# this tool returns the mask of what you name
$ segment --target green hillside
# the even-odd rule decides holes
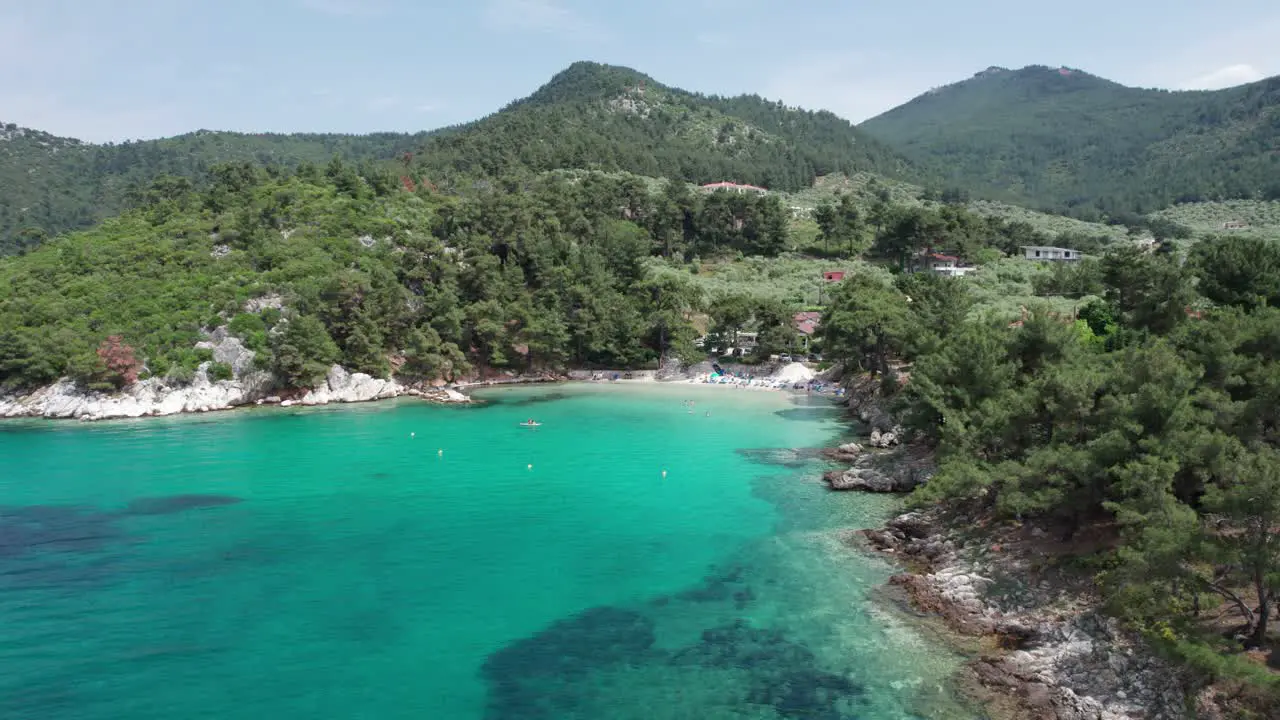
[[[1280,238],[1280,201],[1227,200],[1229,201],[1178,204],[1157,212],[1152,215],[1189,227],[1199,235],[1225,233]],[[1232,228],[1229,224],[1244,224],[1241,228]]]
[[[201,131],[159,140],[94,145],[0,122],[0,255],[33,246],[46,238],[68,230],[82,228],[121,212],[129,203],[130,192],[165,174],[200,180],[212,166],[222,162],[245,161],[272,166],[290,167],[302,162],[325,163],[336,154],[353,161],[388,159],[415,146],[421,139],[416,136],[386,133],[357,136],[333,134],[253,134]]]
[[[797,190],[809,186],[817,176],[838,172],[870,171],[895,177],[910,170],[903,158],[830,112],[799,110],[755,96],[728,98],[701,95],[665,86],[629,68],[579,62],[562,72],[535,93],[484,119],[430,135],[419,152],[420,167],[435,183],[464,187],[457,179],[502,177],[565,168],[616,171],[702,183],[726,180],[781,190]]]
[[[1280,77],[1219,91],[1176,92],[1131,88],[1074,69],[1031,66],[1016,71],[993,67],[965,81],[938,88],[858,126],[918,163],[944,168],[942,182],[986,197],[1093,217],[1129,212],[1148,213],[1177,202],[1280,196]]]
[[[856,206],[869,215],[878,203],[888,203],[901,206],[923,206],[935,208],[945,205],[939,198],[933,197],[928,189],[906,181],[890,179],[868,173],[857,173],[851,176],[837,174],[818,178],[811,187],[792,193],[785,193],[782,201],[803,217],[810,217],[813,210],[824,202],[837,202],[840,196],[847,195],[854,199]],[[1063,236],[1097,238],[1103,244],[1123,240],[1129,234],[1126,225],[1086,221],[1062,215],[1042,212],[1004,202],[988,200],[956,200],[974,214],[1028,225],[1033,230],[1045,236],[1047,241]]]
[[[130,191],[163,174],[201,180],[212,165],[239,160],[291,168],[301,162],[323,163],[337,155],[350,162],[389,161],[414,152],[414,175],[454,192],[470,192],[497,178],[520,181],[542,172],[565,169],[617,171],[703,183],[724,180],[792,190],[807,187],[819,174],[866,171],[896,176],[908,172],[907,161],[832,113],[798,110],[753,95],[733,98],[705,96],[662,85],[631,69],[581,62],[569,67],[532,95],[478,121],[429,133],[353,135],[299,134],[249,134],[202,131],[167,139],[98,146],[9,125],[0,135],[0,253],[18,251],[64,231],[86,227],[127,207]]]

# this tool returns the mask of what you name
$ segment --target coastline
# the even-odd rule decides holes
[[[1063,544],[1040,528],[995,526],[979,518],[933,509],[896,515],[878,527],[845,531],[844,543],[855,551],[877,554],[902,568],[877,593],[878,601],[907,613],[924,630],[969,659],[955,679],[959,692],[986,709],[992,719],[1117,720],[1140,717],[1150,720],[1173,720],[1187,717],[1188,699],[1196,693],[1191,678],[1155,655],[1140,637],[1100,611],[1101,602],[1089,573],[1055,564],[1051,559],[1064,551]],[[832,491],[905,493],[928,478],[918,464],[933,465],[929,451],[907,445],[892,450],[868,451],[853,443],[828,450],[827,456],[849,470],[833,470],[825,479]],[[858,380],[850,383],[849,411],[869,427],[892,426],[893,417],[880,403],[875,384]],[[1197,716],[1215,717],[1198,698]],[[872,447],[882,447],[874,430],[866,441]]]
[[[1079,580],[1038,564],[1045,556],[1046,535],[1035,528],[1000,529],[975,525],[972,518],[934,512],[902,513],[876,528],[843,531],[843,539],[850,548],[884,557],[903,569],[875,592],[878,601],[899,611],[954,650],[971,658],[957,675],[954,683],[966,699],[984,707],[992,718],[1055,718],[1059,720],[1117,720],[1139,716],[1150,719],[1183,718],[1191,687],[1175,668],[1153,656],[1139,639],[1096,611],[1099,601]],[[562,375],[511,376],[456,383],[450,387],[424,389],[333,367],[322,385],[288,397],[266,395],[269,377],[210,382],[202,372],[191,385],[169,389],[145,380],[117,394],[81,393],[64,381],[19,399],[0,398],[0,418],[106,420],[195,414],[258,406],[311,407],[413,397],[440,404],[474,403],[471,392],[529,384],[554,383],[631,387],[698,388],[704,391],[750,390],[804,395],[790,387],[704,382],[686,375],[660,380],[651,376],[632,379],[575,379]],[[919,453],[879,432],[879,427],[892,427],[893,415],[880,405],[875,384],[853,379],[847,397],[819,396],[842,402],[870,439],[864,439],[869,449],[848,453],[849,445],[828,450],[828,455],[864,480],[877,475],[891,478],[888,484],[857,482],[841,487],[827,479],[832,491],[905,492],[915,485]],[[896,482],[905,473],[914,481]]]
[[[451,383],[442,387],[405,384],[394,378],[376,378],[363,373],[352,373],[337,364],[330,368],[323,383],[309,389],[277,390],[278,384],[268,372],[248,372],[229,380],[210,380],[206,365],[201,365],[190,384],[170,384],[161,378],[144,379],[113,393],[84,390],[67,378],[23,395],[0,395],[0,419],[93,420],[134,419],[223,411],[253,406],[308,407],[332,404],[361,403],[412,396],[436,404],[464,404],[475,402],[469,393],[493,387],[546,383],[580,382],[590,384],[656,384],[676,386],[690,385],[735,389],[779,391],[790,388],[743,382],[710,383],[681,371],[658,379],[652,371],[640,372],[641,377],[615,380],[607,377],[615,371],[571,371],[566,374],[549,373],[516,374]]]
[[[66,379],[24,395],[0,396],[0,419],[34,419],[91,421],[144,418],[224,411],[253,406],[319,406],[341,403],[361,403],[411,396],[439,404],[463,404],[472,402],[470,397],[452,388],[417,387],[402,384],[394,379],[380,379],[361,373],[351,373],[336,364],[328,370],[325,383],[310,389],[276,393],[274,379],[268,373],[250,373],[235,379],[211,381],[202,366],[190,384],[170,385],[161,379],[142,380],[113,394],[82,390]]]
[[[903,568],[872,593],[876,600],[951,649],[970,658],[953,680],[963,698],[984,708],[992,719],[1120,720],[1135,717],[1155,719],[1184,717],[1189,688],[1176,669],[1147,652],[1140,640],[1097,612],[1098,600],[1076,581],[1037,566],[1046,537],[1033,527],[1003,530],[973,525],[973,519],[936,512],[912,512],[896,516],[877,528],[841,531],[841,540],[855,551],[878,555]],[[700,382],[697,378],[573,379],[562,375],[513,376],[466,382],[425,390],[332,367],[323,385],[288,398],[233,393],[253,384],[241,380],[212,383],[202,376],[189,386],[166,390],[141,383],[118,395],[68,392],[62,382],[31,394],[41,414],[6,415],[13,402],[0,397],[0,416],[93,421],[203,413],[257,406],[312,407],[413,397],[442,404],[470,404],[473,391],[542,383],[699,389],[704,392],[750,390],[805,395],[789,387]],[[844,452],[848,445],[828,450],[827,456],[868,476],[867,466],[894,479],[906,469],[915,477],[913,448],[867,439],[868,451]],[[874,384],[851,380],[847,397],[819,396],[841,402],[872,438],[894,419],[880,404]],[[904,492],[914,484],[837,486],[829,481],[833,491]],[[191,397],[225,402],[191,406]]]

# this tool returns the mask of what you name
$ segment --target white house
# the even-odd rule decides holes
[[[702,192],[710,192],[723,191],[732,192],[740,194],[746,193],[751,194],[764,195],[768,194],[768,190],[762,187],[746,184],[739,184],[726,181],[710,183],[701,186]]]
[[[1066,248],[1043,246],[1023,246],[1025,259],[1037,261],[1077,261],[1082,258],[1082,254],[1078,251]]]
[[[925,252],[920,255],[916,267],[917,271],[930,271],[940,275],[951,277],[962,277],[976,269],[970,266],[961,265],[958,257],[932,252]]]

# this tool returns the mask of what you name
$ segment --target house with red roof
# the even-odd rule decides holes
[[[962,264],[961,260],[956,256],[935,252],[930,249],[918,254],[914,267],[915,272],[930,272],[949,277],[962,277],[975,269],[974,267]]]
[[[821,320],[821,312],[798,312],[793,315],[793,326],[796,330],[801,344],[806,352],[809,351],[811,338],[816,332]]]

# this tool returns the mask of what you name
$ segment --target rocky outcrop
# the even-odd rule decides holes
[[[250,403],[264,396],[273,383],[268,373],[250,373],[238,379],[213,382],[208,379],[207,366],[201,366],[191,384],[174,385],[162,378],[152,378],[135,383],[114,394],[85,391],[69,380],[63,380],[23,397],[0,398],[0,418],[35,417],[90,420],[171,415],[181,413],[221,410]]]
[[[834,460],[842,462],[855,462],[863,452],[863,447],[857,443],[847,443],[834,448],[830,448],[823,451],[824,455]]]
[[[393,379],[379,379],[363,373],[349,373],[339,365],[333,365],[328,372],[325,384],[310,391],[299,400],[298,404],[311,406],[327,404],[331,402],[365,402],[375,400],[392,398],[404,394],[405,388]]]
[[[135,383],[114,394],[85,391],[69,380],[63,380],[23,397],[0,397],[0,418],[36,417],[89,420],[131,418],[224,410],[248,404],[314,405],[371,401],[409,395],[440,403],[466,403],[471,401],[468,396],[449,388],[421,390],[407,388],[394,380],[378,379],[362,373],[349,373],[337,364],[330,368],[325,385],[309,391],[299,399],[285,400],[271,393],[277,384],[270,373],[249,371],[231,380],[210,381],[206,362],[198,369],[192,382],[184,385],[173,384],[162,378],[152,378]],[[252,354],[234,338],[211,339],[216,360],[222,352],[223,361],[234,367],[252,362]]]
[[[873,428],[869,437],[868,443],[871,447],[881,449],[887,449],[899,445],[903,432],[900,426],[896,426],[888,431],[882,431],[877,427]]]
[[[886,475],[876,470],[868,468],[854,468],[844,471],[829,471],[824,476],[824,480],[833,491],[860,491],[876,493],[897,493],[908,492],[915,487],[905,482],[903,478]]]
[[[925,483],[935,470],[930,456],[916,449],[901,448],[892,452],[865,452],[856,444],[848,444],[829,452],[829,456],[852,464],[848,469],[828,471],[824,476],[824,480],[833,491],[861,491],[879,493],[906,493]]]
[[[1146,651],[1139,639],[1123,631],[1116,621],[1095,613],[1096,599],[1043,578],[1037,581],[1031,566],[1035,548],[1018,546],[1017,539],[991,545],[991,539],[968,542],[960,532],[944,529],[962,524],[919,513],[907,513],[888,522],[883,528],[861,531],[871,547],[908,562],[917,571],[893,576],[890,584],[902,590],[915,608],[942,618],[951,629],[964,635],[992,637],[1001,650],[989,651],[968,664],[966,675],[975,695],[983,699],[1014,705],[1013,716],[1062,720],[1117,720],[1140,717],[1152,720],[1184,718],[1190,681],[1168,664]]]
[[[247,374],[251,369],[256,353],[244,346],[240,339],[230,335],[227,328],[223,325],[207,335],[207,339],[196,344],[195,349],[204,349],[212,351],[214,361],[228,365],[232,368],[235,377],[241,377]]]
[[[864,375],[843,382],[846,389],[847,407],[866,427],[878,428],[895,427],[896,421],[891,413],[881,392],[881,380]]]

